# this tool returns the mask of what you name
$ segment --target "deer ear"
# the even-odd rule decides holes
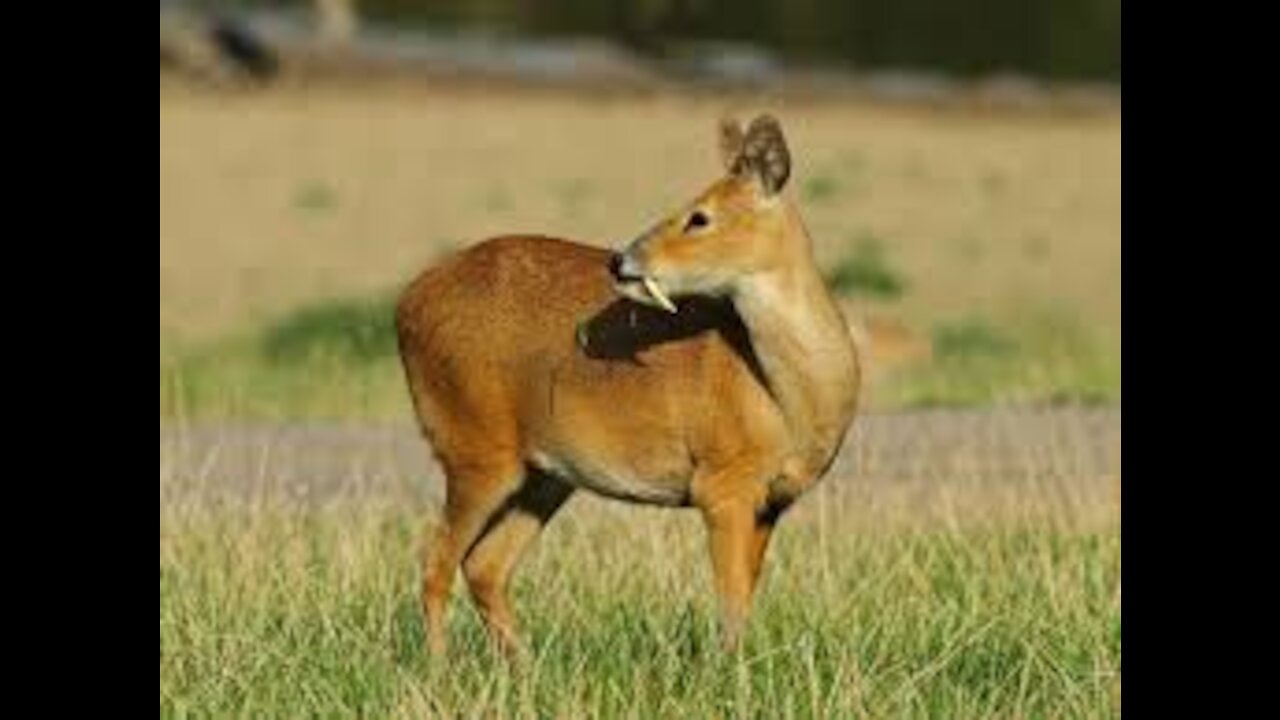
[[[741,153],[742,161],[747,168],[757,175],[766,193],[770,195],[778,193],[785,185],[790,175],[791,163],[790,156],[780,124],[775,118],[769,115],[762,115],[753,120],[744,138]]]
[[[739,173],[742,168],[742,152],[745,136],[741,123],[731,116],[725,116],[720,119],[718,126],[718,143],[722,162],[726,170],[730,173]]]

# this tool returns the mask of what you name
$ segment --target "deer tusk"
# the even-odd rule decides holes
[[[642,278],[642,282],[646,290],[659,305],[665,310],[671,313],[677,313],[677,309],[675,305],[660,287],[655,280],[646,275]]]

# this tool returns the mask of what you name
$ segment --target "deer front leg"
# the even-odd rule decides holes
[[[720,607],[722,642],[727,651],[737,650],[744,632],[755,588],[776,517],[763,512],[766,507],[766,488],[754,472],[739,470],[709,478],[695,492],[694,503],[702,512],[707,528],[717,595]]]

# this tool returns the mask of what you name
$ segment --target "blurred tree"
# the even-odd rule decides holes
[[[198,3],[162,0],[160,22],[160,56],[162,66],[169,66],[211,83],[220,84],[234,83],[243,80],[265,80],[275,75],[279,68],[279,60],[274,49],[243,20],[225,12],[212,12]]]
[[[318,21],[318,33],[322,42],[328,45],[337,47],[349,45],[358,30],[358,16],[355,0],[313,0]]]
[[[755,43],[790,58],[841,63],[866,68],[891,67],[965,74],[1007,72],[1056,77],[1120,79],[1120,0],[360,0],[359,15],[370,20],[432,27],[437,30],[474,29],[540,36],[603,36],[650,55],[663,55],[675,41],[722,40]],[[348,39],[358,23],[355,0],[310,0],[325,19],[328,37]],[[258,0],[257,4],[289,2],[285,0]]]

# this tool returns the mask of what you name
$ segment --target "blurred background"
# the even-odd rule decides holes
[[[494,234],[536,231],[614,247],[688,200],[718,174],[714,121],[724,113],[772,112],[783,121],[796,162],[791,190],[806,216],[825,275],[870,354],[870,408],[1079,405],[1120,406],[1121,133],[1119,0],[454,0],[169,1],[161,1],[160,146],[160,418],[317,418],[406,420],[410,415],[389,324],[397,291],[427,264]]]

